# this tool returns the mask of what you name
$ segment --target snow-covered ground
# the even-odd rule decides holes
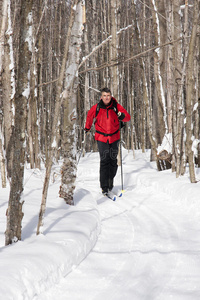
[[[132,153],[123,149],[123,165],[125,190],[123,197],[114,202],[101,195],[99,185],[99,153],[89,153],[79,162],[75,194],[75,206],[71,207],[67,205],[58,196],[60,181],[59,166],[54,166],[47,201],[47,208],[44,221],[43,234],[36,236],[36,230],[42,194],[42,185],[44,177],[44,171],[25,169],[24,212],[22,241],[6,247],[4,245],[4,234],[6,227],[6,212],[9,193],[9,189],[1,189],[0,216],[0,299],[7,300],[29,299],[38,300],[86,300],[172,300],[200,300],[200,182],[191,185],[187,174],[177,180],[171,170],[158,172],[154,162],[149,162],[149,151],[142,153],[137,150],[135,160]],[[120,190],[120,183],[121,177],[119,168],[115,183],[115,191]],[[197,175],[200,179],[200,171],[196,168]]]

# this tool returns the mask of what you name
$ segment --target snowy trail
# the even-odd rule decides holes
[[[41,197],[43,177],[46,169],[38,170],[25,169],[25,175],[23,233],[21,242],[4,247],[4,231],[6,227],[6,213],[9,188],[1,190],[0,221],[0,298],[7,300],[68,300],[172,300],[200,300],[200,204],[199,200],[200,188],[200,181],[195,184],[190,184],[188,169],[185,175],[177,179],[171,170],[161,172],[157,171],[155,162],[149,162],[149,150],[144,153],[136,150],[136,159],[132,157],[133,153],[123,149],[123,159],[124,181],[126,190],[122,198],[118,198],[115,202],[102,196],[99,187],[99,153],[89,153],[81,159],[78,168],[75,195],[75,206],[67,206],[58,195],[60,183],[60,165],[55,164],[53,172],[57,174],[50,184],[46,211],[42,235],[36,236],[37,223]],[[115,181],[115,191],[120,190],[120,168]],[[200,176],[200,168],[196,168],[197,179]]]
[[[139,201],[135,202],[133,206],[128,210],[124,210],[123,203],[128,195],[126,195],[117,202],[112,202],[104,198],[98,201],[102,224],[102,230],[97,243],[92,251],[81,265],[70,274],[60,284],[53,288],[38,299],[52,299],[57,296],[60,300],[69,299],[95,299],[99,300],[104,299],[134,299],[151,299],[155,299],[159,296],[167,282],[172,276],[177,262],[176,255],[161,251],[166,247],[170,247],[174,236],[177,236],[176,228],[174,228],[166,218],[164,222],[158,212],[153,211],[145,206],[147,199],[146,195],[135,195]],[[162,243],[157,244],[158,237],[163,236],[162,230],[164,224],[164,235]],[[155,283],[159,284],[157,289]],[[87,277],[87,286],[85,284]],[[151,238],[155,235],[155,239]],[[79,287],[77,294],[77,286]],[[155,196],[151,195],[152,199]]]
[[[125,174],[127,185],[127,192],[115,202],[96,194],[98,207],[101,219],[101,232],[94,248],[82,263],[50,290],[39,296],[37,300],[48,300],[55,299],[64,300],[68,299],[75,300],[85,299],[90,300],[144,300],[166,300],[173,299],[178,300],[199,299],[200,288],[198,283],[200,279],[199,275],[200,261],[199,251],[200,245],[196,226],[190,212],[179,209],[167,193],[160,192],[156,195],[154,187],[133,188],[133,183],[136,179],[136,174],[133,170]],[[84,175],[84,182],[80,179],[80,184],[88,183],[90,189],[95,193],[94,183],[89,180],[95,173],[88,173],[87,169],[79,173]],[[188,244],[188,237],[192,231],[193,225],[195,230],[194,235]],[[138,166],[136,161],[132,167],[135,171]],[[137,162],[141,168],[141,161]],[[95,167],[93,162],[91,166]]]

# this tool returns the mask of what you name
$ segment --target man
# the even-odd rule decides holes
[[[102,189],[102,194],[106,195],[112,190],[113,186],[113,181],[116,174],[118,166],[117,161],[118,148],[120,137],[120,130],[119,132],[120,121],[127,122],[130,120],[130,116],[128,112],[112,97],[110,89],[104,87],[101,91],[101,98],[98,104],[95,104],[88,112],[85,127],[85,131],[88,132],[91,128],[94,118],[95,120],[95,140],[97,140],[98,147],[100,155],[100,185]]]

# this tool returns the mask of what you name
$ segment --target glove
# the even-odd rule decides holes
[[[85,128],[84,130],[86,134],[88,134],[90,130],[90,129]]]
[[[118,114],[118,119],[121,121],[125,118],[125,114],[122,112],[118,112],[117,116]]]

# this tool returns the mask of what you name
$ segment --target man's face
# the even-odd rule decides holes
[[[101,97],[101,98],[106,106],[107,105],[108,105],[111,100],[111,96],[112,97],[110,93],[102,92]]]

